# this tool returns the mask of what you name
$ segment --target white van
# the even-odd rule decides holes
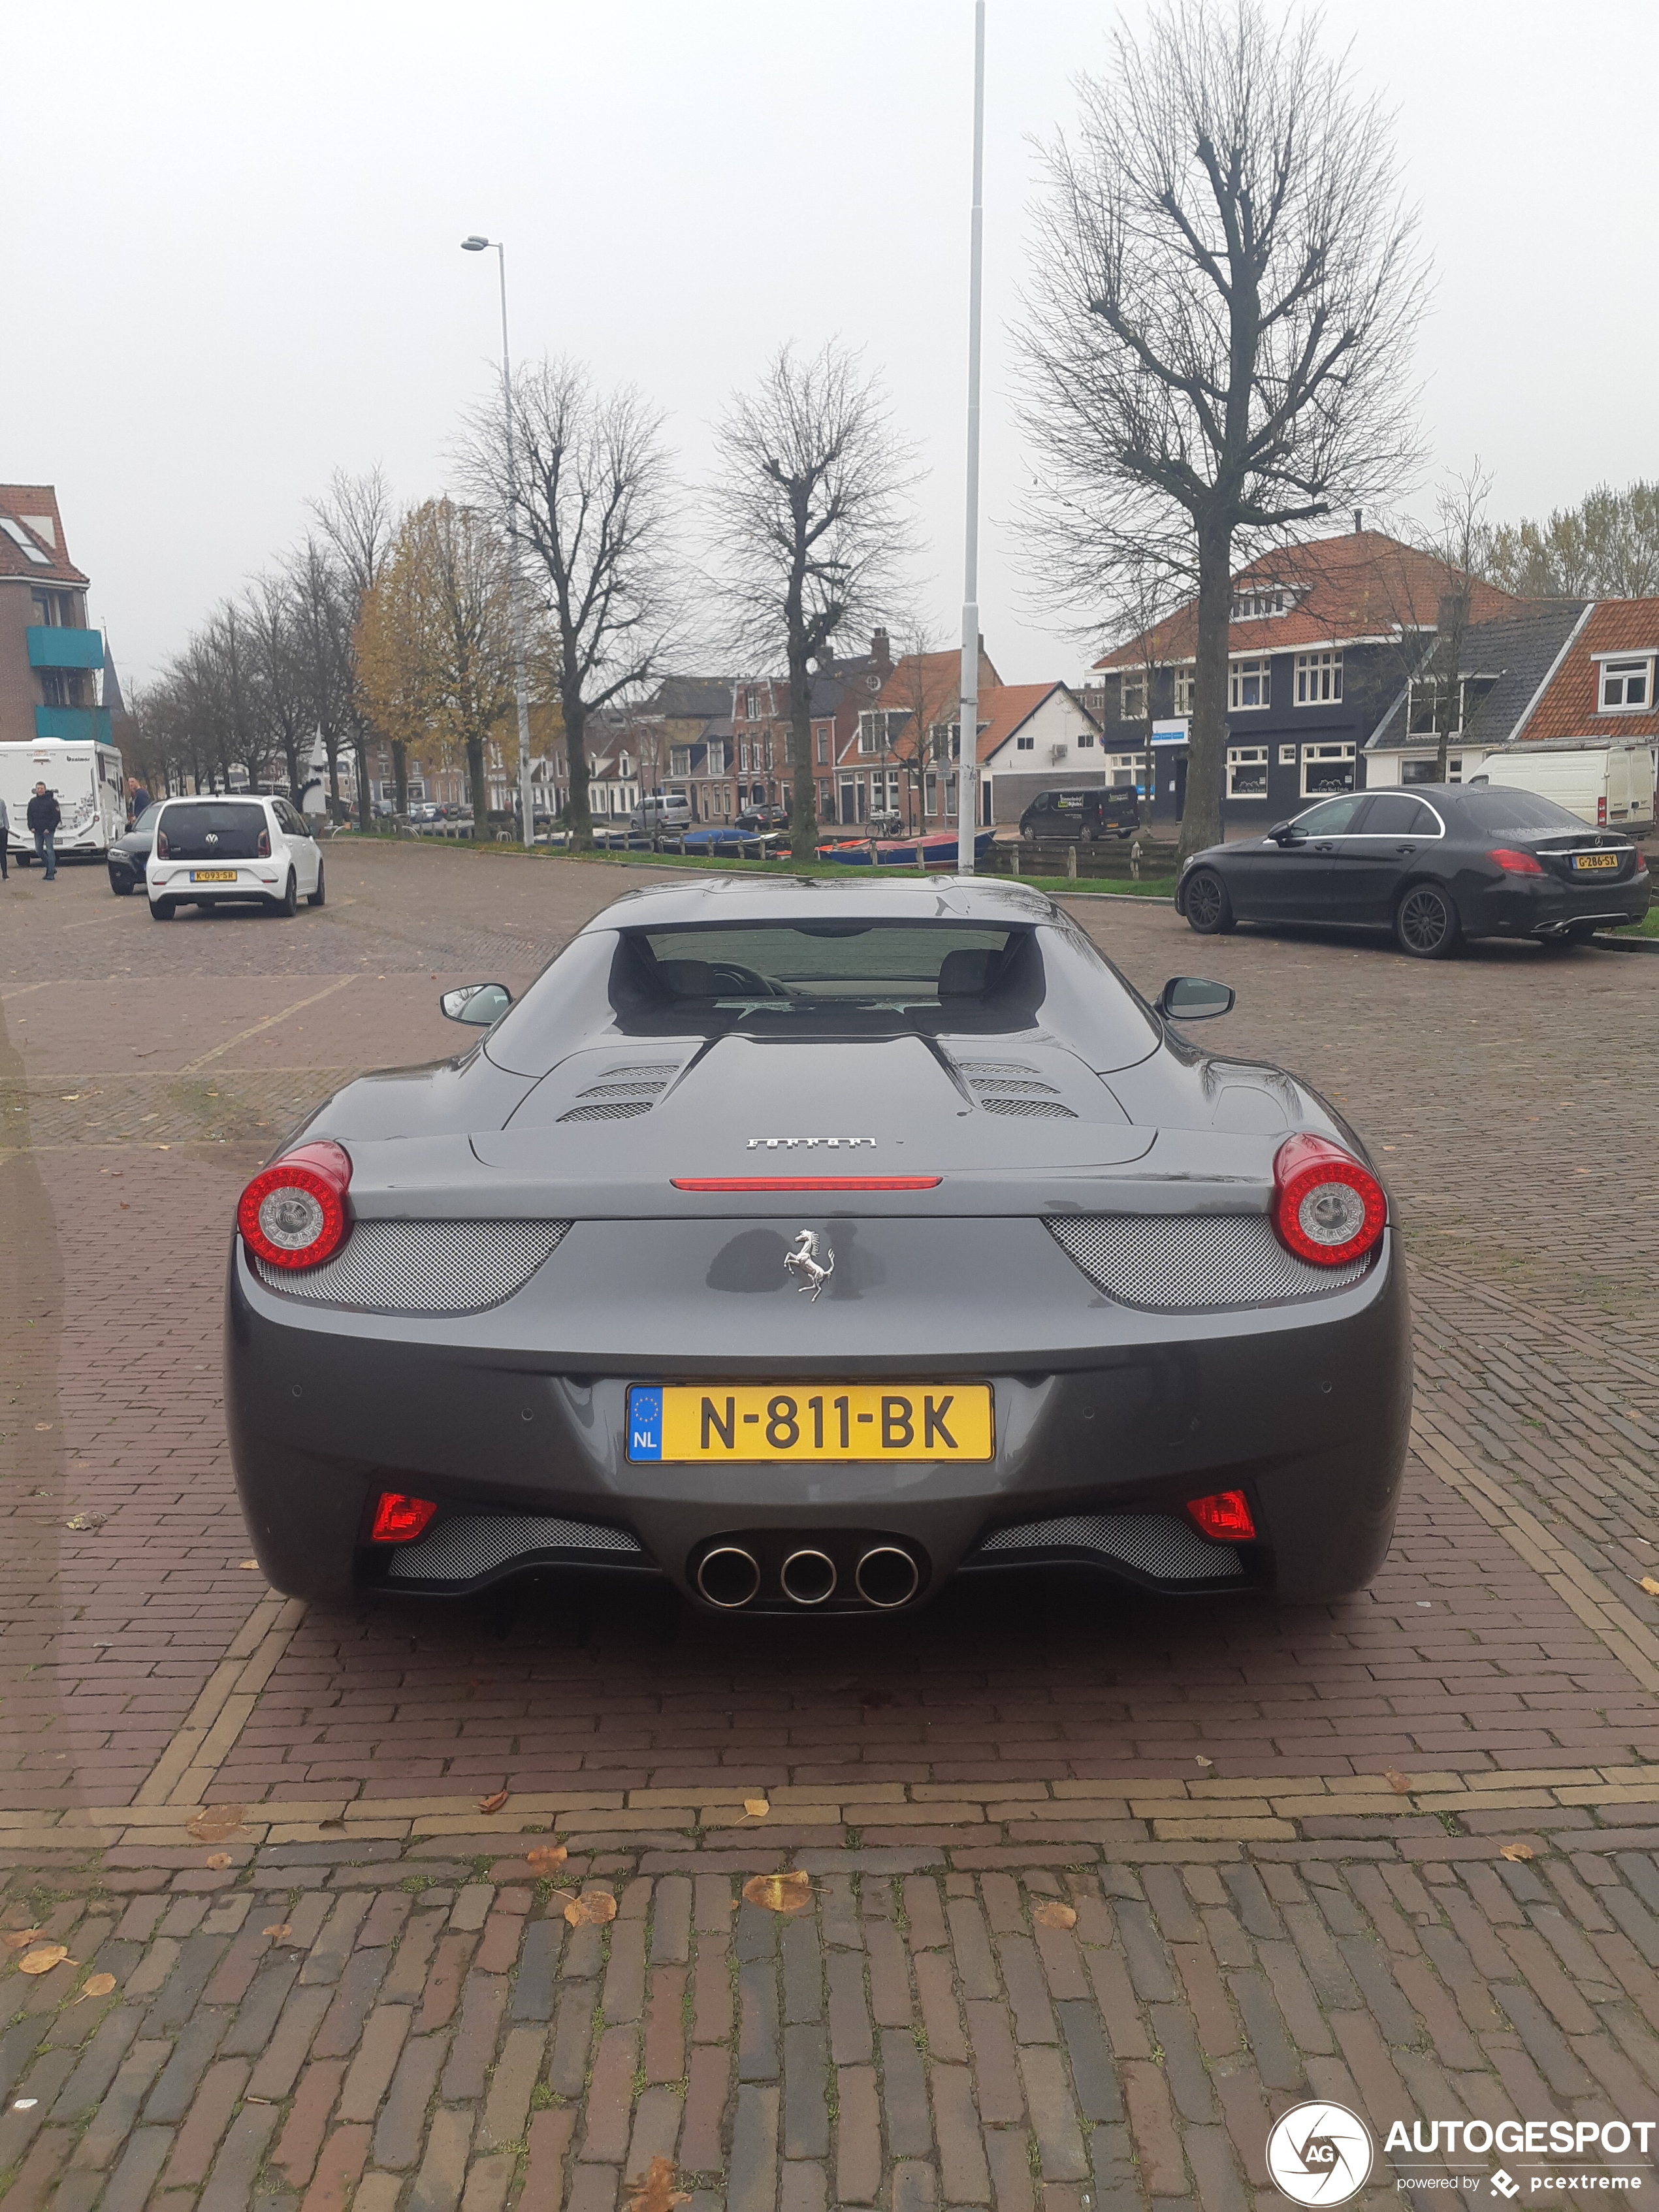
[[[676,831],[690,827],[692,817],[689,799],[684,793],[659,793],[643,795],[630,814],[630,827],[650,833]]]
[[[33,838],[27,825],[27,806],[38,782],[44,782],[58,800],[62,819],[54,842],[58,858],[88,856],[103,860],[110,846],[126,833],[122,757],[115,746],[98,742],[38,739],[31,742],[0,741],[0,794],[8,810],[9,850],[26,866],[33,860]]]
[[[1650,741],[1611,737],[1518,742],[1487,755],[1469,782],[1520,788],[1553,800],[1592,827],[1618,827],[1637,836],[1651,830],[1655,823],[1655,754]]]

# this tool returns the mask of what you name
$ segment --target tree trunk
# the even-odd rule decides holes
[[[373,820],[368,750],[368,732],[361,727],[355,733],[354,744],[356,769],[358,828],[366,834],[370,830]]]
[[[408,811],[408,774],[406,742],[394,738],[391,745],[393,771],[395,813],[399,817],[406,817]]]
[[[1224,522],[1200,521],[1199,532],[1199,586],[1194,705],[1190,733],[1186,792],[1179,846],[1181,860],[1222,841],[1221,807],[1227,732],[1228,638],[1231,613],[1231,529]],[[1146,700],[1150,754],[1152,701]]]
[[[586,708],[578,696],[567,696],[563,703],[568,781],[567,816],[574,850],[591,850],[592,842],[592,824],[589,799],[589,770],[585,745]]]
[[[469,735],[466,741],[467,775],[473,813],[472,836],[475,842],[488,838],[488,793],[484,762],[484,741],[482,735]]]
[[[805,653],[792,644],[788,653],[789,720],[787,746],[791,771],[790,835],[792,855],[796,861],[815,860],[818,833],[811,755],[811,677]]]

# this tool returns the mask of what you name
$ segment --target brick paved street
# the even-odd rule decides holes
[[[1267,2116],[1322,2096],[1392,2121],[1651,2118],[1659,2088],[1659,1633],[1654,1492],[1659,1339],[1643,1207],[1655,1152],[1659,962],[1635,953],[1483,946],[1444,968],[1315,934],[1198,941],[1165,908],[1079,902],[1080,920],[1145,989],[1185,969],[1236,984],[1239,1011],[1206,1037],[1304,1073],[1377,1145],[1407,1228],[1419,1342],[1417,1440],[1396,1547],[1371,1592],[1333,1607],[1188,1607],[1071,1584],[1003,1583],[875,1626],[727,1623],[550,1583],[488,1605],[302,1611],[250,1573],[222,1437],[216,1334],[228,1218],[240,1182],[310,1103],[356,1069],[453,1049],[435,996],[459,980],[526,981],[574,926],[635,878],[618,869],[446,851],[335,848],[327,908],[292,921],[184,915],[163,932],[88,872],[0,887],[0,1928],[69,1947],[63,1963],[24,1977],[29,1947],[0,1948],[0,2191],[27,2212],[612,2212],[659,2154],[699,2212],[1173,2205],[1246,2207],[1261,2190]],[[1370,2187],[1494,2171],[1497,2152],[1381,2160]],[[738,1902],[741,1881],[793,1866],[811,1878],[798,1917]],[[566,1890],[614,1895],[615,1922],[568,1928]]]

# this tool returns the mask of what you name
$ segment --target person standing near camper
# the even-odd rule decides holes
[[[34,795],[29,800],[27,811],[27,824],[33,837],[36,854],[44,859],[46,882],[55,881],[56,872],[55,836],[62,818],[58,801],[42,781],[36,784]]]
[[[3,798],[0,798],[0,881],[7,880],[9,866],[9,812]]]
[[[129,776],[127,782],[129,827],[135,826],[141,816],[152,802],[149,793],[137,778]]]

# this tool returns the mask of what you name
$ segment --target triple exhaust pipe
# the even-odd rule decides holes
[[[852,1580],[860,1599],[873,1608],[893,1609],[907,1604],[919,1590],[921,1571],[913,1555],[897,1545],[880,1544],[866,1549],[856,1562]],[[760,1563],[752,1552],[737,1544],[711,1547],[698,1564],[695,1577],[698,1589],[709,1603],[721,1609],[738,1609],[750,1604],[759,1593],[763,1578]],[[835,1593],[839,1577],[836,1563],[823,1550],[805,1546],[787,1554],[778,1571],[783,1594],[796,1605],[808,1608],[824,1604]]]

